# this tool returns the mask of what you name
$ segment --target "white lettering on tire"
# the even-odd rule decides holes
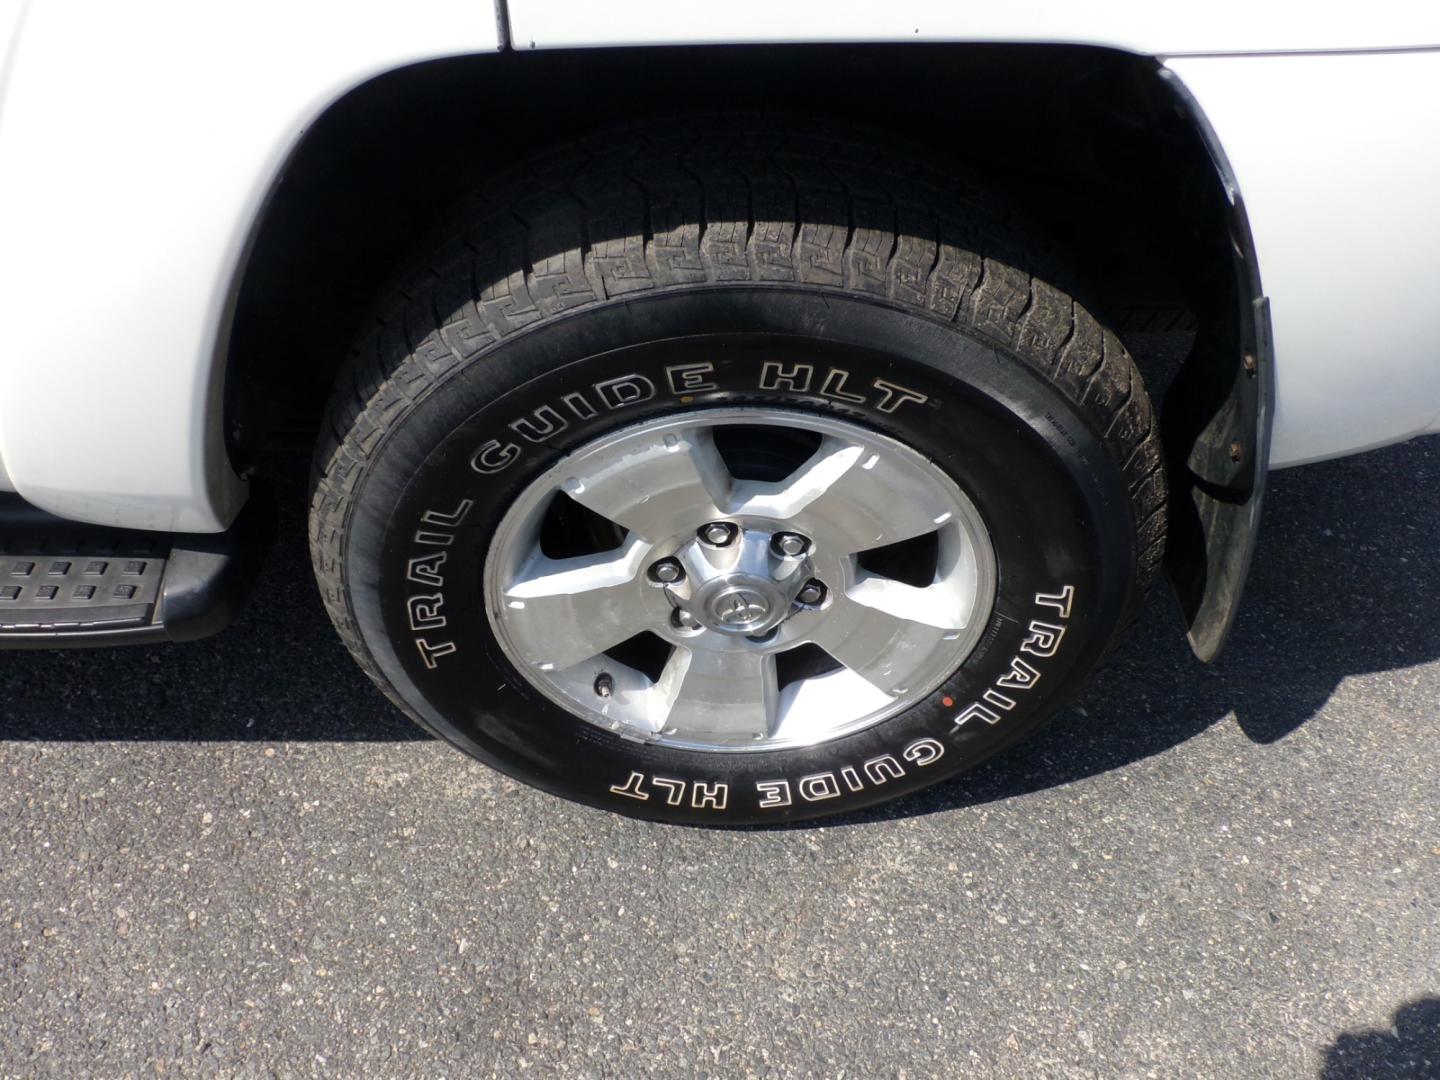
[[[999,723],[1003,714],[1014,709],[1018,699],[1005,691],[1022,694],[1032,690],[1042,678],[1042,671],[1020,654],[1025,653],[1039,660],[1047,660],[1055,656],[1066,633],[1065,621],[1069,619],[1075,595],[1074,586],[1066,584],[1058,593],[1035,593],[1033,603],[1037,606],[1058,612],[1058,623],[1033,618],[1027,626],[1027,633],[1010,662],[1009,669],[981,694],[980,699],[969,703],[956,714],[952,721],[952,731],[957,731],[974,719],[992,726]]]

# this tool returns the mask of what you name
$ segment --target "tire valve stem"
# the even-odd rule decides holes
[[[612,696],[613,690],[613,677],[607,672],[601,672],[596,678],[594,682],[593,687],[595,694],[602,698],[608,699]]]

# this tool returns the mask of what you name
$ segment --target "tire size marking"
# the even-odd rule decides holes
[[[458,647],[453,640],[433,641],[426,635],[445,628],[449,622],[444,612],[445,567],[448,560],[448,549],[456,539],[456,533],[475,504],[469,499],[462,499],[453,511],[428,510],[422,513],[412,541],[418,552],[407,560],[406,581],[427,591],[410,591],[406,601],[408,626],[426,669],[435,670],[440,659],[458,652]]]
[[[954,716],[951,731],[957,731],[974,719],[989,725],[998,724],[1004,715],[1016,707],[1017,701],[1013,694],[1026,692],[1034,688],[1042,678],[1042,671],[1027,656],[1039,661],[1045,661],[1055,656],[1065,635],[1075,596],[1074,585],[1065,585],[1058,593],[1036,593],[1033,601],[1045,618],[1033,618],[1027,626],[1026,634],[1010,663],[1009,669],[976,699]]]
[[[857,384],[848,370],[832,366],[821,369],[810,363],[767,361],[755,372],[737,380],[737,385],[722,387],[714,365],[706,361],[665,367],[664,387],[658,387],[652,378],[636,373],[594,383],[590,389],[568,392],[553,402],[544,403],[503,424],[506,432],[486,440],[471,454],[470,465],[474,472],[489,476],[504,471],[525,456],[527,446],[542,444],[568,429],[573,421],[589,421],[602,412],[614,412],[652,400],[662,394],[687,404],[694,394],[714,392],[753,393],[756,389],[806,394],[892,414],[907,404],[922,405],[929,400],[928,395],[883,378],[873,378],[868,385]]]

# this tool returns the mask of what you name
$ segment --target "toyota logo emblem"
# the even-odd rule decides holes
[[[747,627],[764,621],[770,615],[770,603],[760,592],[741,587],[723,592],[711,602],[711,612],[720,622],[729,627]]]

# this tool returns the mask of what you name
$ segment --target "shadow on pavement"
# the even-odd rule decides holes
[[[993,801],[1076,781],[1168,750],[1232,715],[1246,736],[1259,745],[1279,741],[1316,715],[1347,676],[1404,669],[1440,659],[1440,516],[1440,439],[1424,439],[1360,456],[1277,473],[1271,477],[1260,543],[1237,625],[1218,664],[1204,666],[1189,653],[1171,596],[1160,587],[1131,639],[1121,647],[1078,704],[1034,738],[958,780],[893,803],[825,822],[826,826],[924,814]]]
[[[1166,751],[1232,714],[1248,737],[1259,744],[1280,740],[1318,712],[1346,676],[1406,668],[1440,659],[1440,497],[1440,440],[1426,439],[1348,459],[1273,475],[1260,547],[1237,628],[1220,663],[1207,667],[1191,657],[1168,595],[1158,589],[1141,624],[1075,709],[1068,710],[1045,732],[960,781],[854,817],[850,821],[920,814],[1003,798],[1070,782]],[[315,591],[304,542],[304,464],[279,461],[280,533],[252,602],[235,627],[217,638],[181,646],[128,650],[0,653],[0,740],[408,740],[425,738],[372,688],[337,641]]]
[[[1392,1026],[1385,1030],[1367,1030],[1343,1033],[1328,1047],[1319,1080],[1434,1080],[1440,1076],[1440,998],[1424,997],[1404,1004],[1394,1012]]]

